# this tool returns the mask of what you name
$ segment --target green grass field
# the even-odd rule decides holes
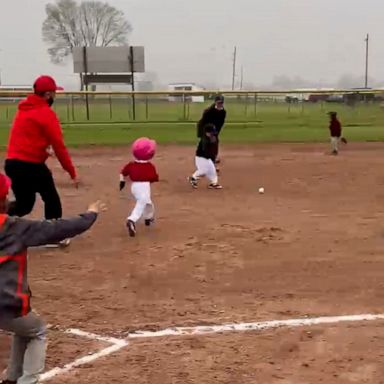
[[[222,141],[228,143],[281,142],[323,142],[328,140],[328,119],[326,112],[330,110],[338,110],[344,127],[344,134],[350,141],[384,141],[384,110],[381,106],[361,104],[353,108],[344,105],[326,104],[306,104],[290,105],[283,103],[263,103],[243,100],[227,102],[226,106],[228,113],[228,121],[222,133]],[[132,121],[132,104],[114,99],[111,106],[108,102],[92,101],[90,109],[90,120],[87,122],[84,104],[79,101],[73,106],[68,102],[58,102],[55,108],[62,122],[67,143],[71,146],[92,145],[125,145],[140,136],[149,136],[156,139],[159,143],[169,143],[188,144],[196,142],[195,123],[206,105],[200,104],[192,104],[185,106],[181,103],[151,102],[147,104],[143,101],[137,102],[136,122]],[[10,124],[16,109],[16,103],[3,104],[0,107],[0,146],[4,147],[6,143]]]

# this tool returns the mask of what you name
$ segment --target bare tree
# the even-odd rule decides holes
[[[49,45],[48,52],[51,58],[52,62],[57,63],[61,62],[72,53],[74,47],[85,46],[119,46],[127,44],[128,36],[132,29],[130,24],[126,19],[123,12],[105,2],[97,1],[83,1],[79,4],[74,0],[57,0],[55,3],[46,5],[46,12],[47,16],[42,27],[43,40]]]

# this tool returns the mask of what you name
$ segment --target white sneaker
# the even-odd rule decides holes
[[[223,188],[220,184],[216,183],[212,183],[207,187],[210,189],[221,189]]]
[[[66,238],[68,239],[65,239],[60,242],[59,241],[59,246],[65,248],[63,247],[67,247],[71,244],[71,240],[70,238]]]
[[[71,239],[67,238],[57,243],[47,244],[46,243],[45,248],[65,248],[69,246],[71,242]]]

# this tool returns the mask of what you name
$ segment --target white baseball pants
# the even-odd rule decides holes
[[[334,152],[338,152],[338,147],[340,139],[339,137],[331,137],[331,150]]]
[[[218,178],[216,168],[214,162],[210,159],[195,156],[195,160],[196,170],[192,177],[196,179],[197,179],[204,176],[208,178],[208,179],[212,184],[216,184],[218,182]]]
[[[136,201],[136,204],[128,219],[136,223],[142,216],[146,219],[153,219],[155,211],[154,206],[151,199],[151,186],[149,182],[133,182],[131,186],[131,192]]]

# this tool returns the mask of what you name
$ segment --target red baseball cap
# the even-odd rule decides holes
[[[5,175],[0,173],[0,200],[5,200],[9,192],[9,190],[11,186],[11,180]]]
[[[33,87],[36,93],[54,92],[58,90],[58,89],[57,85],[55,81],[52,77],[44,75],[37,78],[34,83]]]

